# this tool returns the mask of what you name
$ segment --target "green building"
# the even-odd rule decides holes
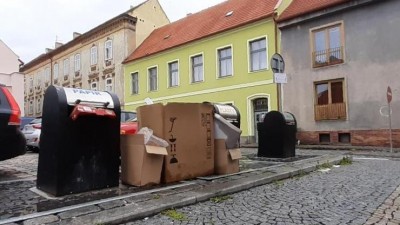
[[[278,109],[278,88],[274,82],[270,62],[271,56],[278,51],[278,40],[279,34],[275,24],[276,12],[280,11],[281,1],[275,0],[229,0],[194,14],[155,30],[150,35],[124,62],[125,84],[125,110],[135,110],[138,106],[145,105],[145,99],[150,98],[154,103],[181,102],[208,102],[232,104],[238,108],[241,115],[242,143],[252,143],[257,141],[256,123],[261,120],[264,114],[269,111]]]

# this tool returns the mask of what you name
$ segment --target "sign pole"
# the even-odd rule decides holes
[[[393,153],[393,149],[392,136],[392,132],[391,117],[391,105],[389,101],[388,105],[389,115],[388,119],[389,117],[389,134],[390,148],[390,152]]]
[[[393,148],[392,137],[392,133],[391,116],[391,104],[390,104],[392,100],[392,92],[390,86],[388,86],[387,91],[387,98],[389,114],[388,118],[389,120],[389,136],[390,148],[390,152],[393,153]]]

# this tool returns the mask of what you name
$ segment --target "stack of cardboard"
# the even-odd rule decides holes
[[[175,182],[183,180],[195,178],[201,176],[207,176],[215,174],[225,174],[239,172],[239,159],[241,156],[239,148],[231,149],[227,149],[225,139],[214,139],[214,108],[211,104],[201,103],[169,103],[165,105],[159,103],[137,107],[138,125],[139,129],[146,127],[152,130],[154,135],[168,142],[169,146],[167,148],[145,145],[143,135],[131,135],[121,136],[121,141],[122,173],[121,178],[124,183],[140,186],[159,183],[161,178],[161,182],[166,183]]]
[[[214,143],[213,106],[209,104],[195,103],[168,103],[167,105],[157,104],[142,106],[137,109],[139,130],[142,127],[147,127],[153,130],[155,135],[169,142],[168,154],[165,158],[162,176],[162,181],[166,183],[174,182],[194,178],[200,176],[206,176],[214,174]]]

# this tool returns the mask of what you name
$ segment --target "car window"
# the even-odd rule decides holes
[[[40,118],[38,118],[33,120],[28,124],[35,124],[43,122],[42,121],[42,119]]]
[[[124,122],[128,120],[133,119],[137,117],[136,114],[136,112],[134,112],[122,111],[121,114],[121,122]]]

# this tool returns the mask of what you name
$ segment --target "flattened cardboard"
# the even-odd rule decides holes
[[[166,148],[161,147],[144,145],[144,136],[141,134],[137,134],[133,135],[121,135],[121,181],[126,184],[137,186],[142,186],[160,183],[162,167],[163,163],[164,157],[167,153]]]
[[[166,183],[174,182],[194,178],[200,176],[206,176],[214,174],[214,135],[213,112],[213,106],[209,104],[193,103],[169,103],[164,108],[164,140],[168,141],[170,145],[168,148],[168,155],[165,159],[162,181]]]
[[[224,139],[215,139],[214,142],[215,142],[215,146],[214,150],[215,154],[215,174],[221,175],[228,174],[236,173],[240,171],[239,166],[239,160],[241,157],[241,153],[239,148],[231,149],[226,149],[226,143]]]
[[[153,130],[153,134],[158,137],[162,138],[163,136],[164,129],[163,128],[164,112],[164,108],[163,104],[159,103],[156,104],[148,105],[141,106],[136,109],[137,113],[138,129],[142,128],[143,127],[147,127]]]

